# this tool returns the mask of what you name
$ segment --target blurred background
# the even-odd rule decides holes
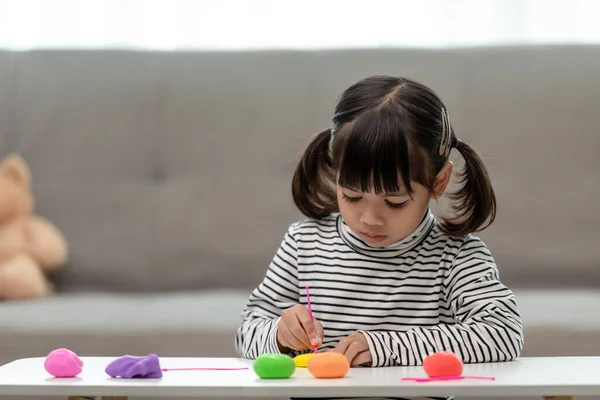
[[[41,357],[62,346],[84,355],[234,356],[233,339],[246,298],[261,279],[289,224],[301,217],[291,202],[290,179],[299,155],[313,134],[329,127],[335,103],[343,89],[365,76],[382,73],[408,76],[433,88],[448,106],[452,123],[459,137],[477,149],[488,166],[498,198],[498,216],[493,226],[480,234],[498,261],[501,279],[515,291],[525,321],[525,356],[600,355],[600,213],[597,200],[600,193],[600,1],[566,0],[275,1],[87,0],[0,0],[0,158],[18,153],[24,165],[0,168],[0,357],[2,364],[23,357]],[[24,227],[17,227],[15,202],[22,202],[29,186],[35,207],[39,249],[53,264],[44,265],[20,245]],[[449,212],[444,201],[432,205],[438,213]],[[453,151],[452,157],[459,169],[463,161]],[[51,282],[54,292],[45,292],[45,282]],[[28,292],[32,298],[19,299],[17,294]]]

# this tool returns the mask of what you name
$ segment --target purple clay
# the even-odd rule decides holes
[[[114,378],[136,379],[143,378],[160,378],[163,376],[158,356],[155,354],[150,354],[146,356],[137,356],[125,355],[113,361],[106,367],[105,372],[110,376]]]

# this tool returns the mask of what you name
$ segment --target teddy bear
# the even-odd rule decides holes
[[[17,154],[9,154],[0,164],[0,300],[18,300],[33,299],[51,295],[55,290],[49,278],[49,274],[63,266],[67,260],[68,248],[65,238],[54,224],[34,212],[35,204],[31,187],[31,175],[30,170],[24,159]]]

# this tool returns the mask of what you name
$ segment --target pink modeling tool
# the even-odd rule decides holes
[[[165,371],[226,371],[241,370],[245,370],[250,369],[246,367],[234,368],[210,368],[206,367],[208,368],[163,368],[160,370]]]
[[[309,291],[309,286],[306,286],[307,305],[307,306],[311,320],[315,321],[314,320],[314,319],[311,306]],[[314,353],[317,353],[317,346],[313,346],[313,349]]]
[[[423,378],[409,377],[402,378],[403,381],[426,382],[438,381],[461,380],[469,379],[482,380],[495,380],[495,377],[473,376],[451,376],[447,377],[427,377]]]

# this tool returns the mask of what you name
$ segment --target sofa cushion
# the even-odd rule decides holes
[[[29,301],[17,301],[4,303],[0,307],[0,331],[5,332],[10,331],[55,333],[96,332],[101,331],[107,334],[114,333],[141,333],[154,331],[185,330],[219,331],[228,330],[236,327],[249,293],[233,291],[203,291],[201,292],[178,292],[167,294],[118,294],[106,293],[62,294],[44,299]]]
[[[537,328],[553,328],[566,327],[574,331],[591,331],[600,330],[600,319],[592,317],[600,315],[600,290],[538,290],[515,290],[516,299],[526,327]]]
[[[217,291],[202,293],[124,295],[105,293],[67,295],[27,302],[7,302],[0,304],[0,364],[20,358],[44,356],[54,348],[67,347],[82,355],[97,356],[143,355],[154,352],[161,356],[236,357],[233,345],[241,311],[249,293],[242,291]],[[523,356],[600,356],[600,319],[591,317],[600,313],[600,291],[516,291],[518,303],[523,316],[525,328],[525,345]],[[58,400],[54,396],[44,400]],[[1,400],[10,399],[0,396]]]
[[[66,347],[81,355],[97,355],[116,356],[126,353],[146,354],[152,352],[162,355],[197,356],[222,355],[235,356],[234,345],[234,336],[248,293],[240,291],[210,291],[197,293],[187,292],[168,294],[151,294],[135,295],[104,293],[68,294],[33,301],[7,302],[0,304],[0,363],[16,358],[45,355],[55,348]]]
[[[240,321],[240,315],[250,293],[243,291],[209,291],[205,292],[193,292],[142,294],[129,295],[108,293],[66,294],[39,300],[7,302],[0,304],[0,354],[4,361],[20,357],[44,355],[55,347],[67,347],[82,354],[111,355],[126,352],[157,352],[164,355],[194,356],[213,355],[235,355],[233,347],[234,334]],[[600,320],[589,317],[600,314],[600,291],[564,291],[522,290],[516,292],[517,302],[522,314],[525,330],[525,352],[529,355],[547,355],[539,352],[554,351],[566,355],[587,351],[600,355],[600,342],[596,340],[600,332]],[[558,341],[547,348],[539,344],[540,340],[577,335],[595,339],[584,343],[571,340]],[[21,345],[13,346],[16,339]]]

